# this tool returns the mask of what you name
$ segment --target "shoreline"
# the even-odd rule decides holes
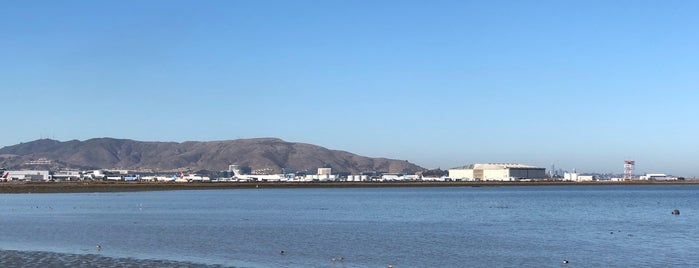
[[[529,182],[309,182],[305,183],[293,182],[232,182],[198,183],[150,182],[105,182],[101,181],[79,182],[10,182],[0,183],[0,193],[78,193],[101,192],[121,192],[154,191],[195,190],[240,189],[290,188],[374,188],[397,187],[489,187],[512,186],[575,186],[598,185],[690,185],[699,184],[699,180],[683,181],[635,181],[613,182],[562,182],[558,181],[552,182],[547,181]]]
[[[147,259],[132,257],[121,257],[109,256],[97,253],[90,252],[78,253],[70,253],[50,251],[20,250],[10,249],[0,249],[0,266],[5,267],[55,267],[58,263],[63,267],[86,267],[104,267],[121,267],[125,266],[130,267],[200,267],[204,268],[209,267],[235,267],[221,264],[209,264],[187,261],[183,261],[159,259]]]

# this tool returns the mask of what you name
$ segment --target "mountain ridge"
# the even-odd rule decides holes
[[[366,157],[345,151],[328,149],[320,146],[306,143],[288,142],[278,138],[262,138],[210,141],[196,141],[174,142],[141,141],[105,137],[88,139],[84,141],[72,140],[63,142],[50,139],[42,139],[0,148],[0,166],[7,168],[19,168],[28,169],[39,166],[52,169],[98,169],[102,168],[117,169],[165,171],[170,170],[226,170],[230,164],[247,166],[255,170],[267,170],[278,174],[282,169],[311,170],[330,165],[334,172],[345,172],[356,174],[367,172],[412,173],[424,170],[424,168],[404,160]]]

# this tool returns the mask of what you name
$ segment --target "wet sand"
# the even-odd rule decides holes
[[[699,180],[687,180],[683,181],[636,181],[614,182],[549,182],[545,181],[529,182],[312,182],[306,183],[292,182],[248,182],[244,183],[236,182],[194,183],[154,182],[108,182],[100,181],[78,182],[0,182],[0,193],[66,193],[89,192],[120,192],[143,191],[190,190],[225,189],[275,188],[368,188],[391,187],[484,187],[507,186],[536,186],[549,185],[556,186],[579,185],[670,185],[699,184]]]
[[[45,252],[31,251],[0,250],[0,267],[180,267],[209,268],[228,267],[219,265],[209,265],[196,263],[161,260],[122,258],[114,258],[103,256],[96,254],[72,254]]]

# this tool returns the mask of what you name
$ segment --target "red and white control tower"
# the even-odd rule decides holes
[[[635,161],[633,160],[625,160],[624,163],[624,178],[625,180],[629,180],[633,179],[634,173],[634,169]]]

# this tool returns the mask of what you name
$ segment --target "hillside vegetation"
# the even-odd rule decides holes
[[[311,144],[288,142],[274,138],[243,139],[222,141],[196,142],[147,142],[124,139],[104,138],[97,138],[84,141],[73,140],[64,142],[48,139],[43,139],[0,148],[0,166],[10,169],[94,169],[105,168],[110,169],[153,170],[157,171],[189,169],[194,170],[225,170],[231,164],[251,167],[253,170],[264,169],[276,173],[281,172],[282,168],[292,168],[298,170],[311,170],[328,165],[332,167],[334,172],[348,172],[354,174],[366,172],[414,173],[425,169],[407,161],[366,157],[339,150],[332,150]]]

